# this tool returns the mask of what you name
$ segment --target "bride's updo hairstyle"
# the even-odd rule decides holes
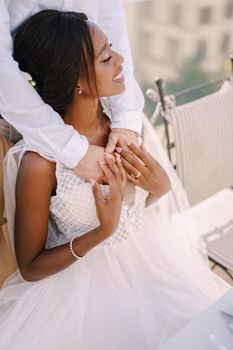
[[[86,80],[91,91],[97,90],[95,78],[94,59],[94,51],[86,15],[82,13],[70,12],[63,12],[55,10],[44,10],[34,15],[25,21],[18,29],[15,35],[13,57],[18,62],[20,70],[30,74],[35,82],[37,91],[45,103],[49,104],[53,109],[63,116],[66,111],[68,106],[72,103],[76,92],[78,79],[82,77]]]

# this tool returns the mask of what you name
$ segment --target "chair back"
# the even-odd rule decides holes
[[[176,165],[177,173],[186,191],[191,206],[207,198],[222,189],[233,185],[233,88],[232,83],[226,81],[223,85],[220,90],[193,102],[174,107],[170,112],[169,118],[171,123],[173,133],[176,152]]]

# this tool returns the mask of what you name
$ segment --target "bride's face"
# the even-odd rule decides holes
[[[122,56],[112,49],[105,34],[103,32],[98,26],[90,22],[89,23],[90,33],[91,33],[94,51],[95,57],[95,67],[96,83],[99,97],[116,95],[124,92],[125,88],[122,63],[123,64],[124,60]]]

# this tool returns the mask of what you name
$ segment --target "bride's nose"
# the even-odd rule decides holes
[[[121,57],[121,55],[117,53],[116,62],[119,66],[123,64],[124,63],[124,59],[122,55]]]

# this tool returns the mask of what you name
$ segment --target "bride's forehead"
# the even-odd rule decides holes
[[[93,46],[95,50],[95,51],[99,51],[107,41],[107,38],[105,34],[100,28],[99,26],[92,22],[88,21],[88,25],[90,30],[90,33],[92,38]]]

